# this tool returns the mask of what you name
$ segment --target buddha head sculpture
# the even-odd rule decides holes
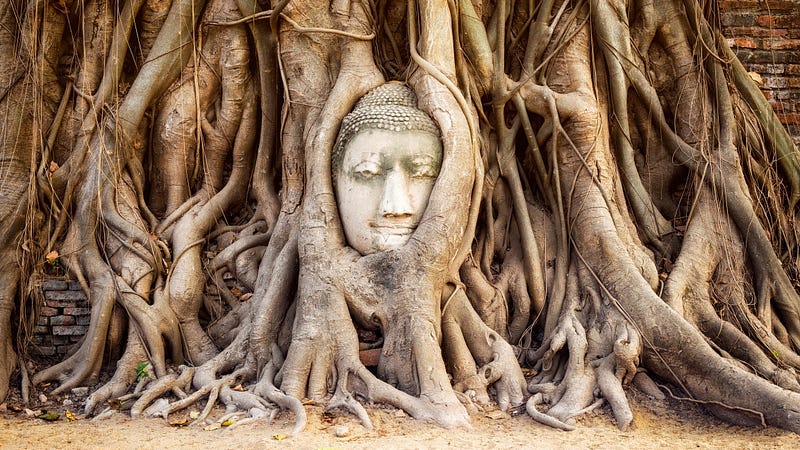
[[[428,115],[417,108],[416,94],[404,85],[389,83],[374,89],[360,99],[353,110],[343,120],[332,154],[332,174],[335,194],[346,240],[350,246],[363,255],[399,248],[407,242],[421,220],[440,169],[442,158],[442,147],[439,128]]]

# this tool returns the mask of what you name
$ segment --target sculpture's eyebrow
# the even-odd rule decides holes
[[[410,159],[413,164],[428,164],[433,166],[437,166],[441,163],[441,158],[433,156],[429,154],[423,153],[414,154]]]
[[[358,158],[352,158],[349,162],[349,167],[353,168],[363,163],[367,162],[371,163],[380,164],[382,160],[381,154],[377,152],[361,153]]]

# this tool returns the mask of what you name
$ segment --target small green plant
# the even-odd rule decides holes
[[[136,376],[137,381],[143,380],[149,378],[150,376],[149,372],[148,372],[147,368],[150,364],[147,362],[143,362],[138,364],[136,371],[137,373],[137,378]]]

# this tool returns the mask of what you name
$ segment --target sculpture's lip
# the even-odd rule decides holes
[[[380,224],[373,224],[372,227],[375,230],[383,234],[388,234],[393,235],[404,236],[412,234],[416,227],[409,225]]]

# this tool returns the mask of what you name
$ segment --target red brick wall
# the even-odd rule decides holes
[[[32,345],[30,350],[33,355],[48,356],[64,355],[74,344],[78,342],[87,331],[90,319],[90,309],[86,298],[79,284],[75,282],[56,279],[48,279],[43,282],[42,289],[44,293],[45,301],[36,324]]]
[[[733,49],[748,70],[760,74],[763,81],[762,90],[781,120],[792,135],[796,145],[800,146],[800,0],[786,1],[753,0],[747,1],[728,1],[720,0],[721,19],[724,33]]]

